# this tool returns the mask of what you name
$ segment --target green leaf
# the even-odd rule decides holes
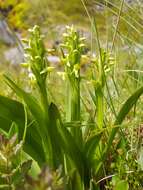
[[[92,179],[90,182],[90,189],[88,190],[100,190],[99,186],[96,185]]]
[[[12,123],[14,122],[18,126],[18,130],[19,140],[21,140],[23,135],[24,127],[24,112],[23,105],[19,102],[6,97],[0,95],[0,128],[8,133],[8,132],[10,129]],[[43,155],[42,150],[41,139],[38,133],[35,122],[33,122],[28,129],[24,146],[24,150],[37,161],[40,165],[45,162],[45,159]],[[29,124],[31,123],[33,119],[29,116],[28,122]]]
[[[10,86],[12,90],[13,88],[14,93],[15,91],[17,95],[24,100],[28,107],[31,112],[36,119],[38,123],[39,123],[43,122],[44,118],[43,110],[42,109],[38,103],[37,102],[35,98],[30,94],[26,92],[17,86],[9,77],[5,75],[4,78],[5,76],[5,80],[9,87]]]
[[[92,170],[96,170],[97,168],[99,157],[98,159],[99,151],[100,141],[102,136],[102,132],[97,134],[96,134],[90,138],[89,138],[84,147],[84,153],[86,156],[87,161],[88,165],[88,166],[91,170],[92,167]],[[94,167],[95,165],[95,169]]]
[[[83,172],[84,160],[84,158],[82,154],[80,149],[78,147],[76,143],[74,138],[73,137],[67,129],[63,124],[60,117],[60,114],[57,107],[52,103],[49,108],[49,112],[50,114],[51,120],[56,122],[57,127],[57,135],[55,139],[55,141],[57,144],[58,147],[60,143],[60,146],[64,152],[65,153],[67,153],[73,161],[74,161],[75,165],[81,174]]]
[[[123,180],[122,180],[118,182],[115,187],[114,190],[129,190],[129,186],[127,181]]]
[[[89,88],[88,91],[90,95],[95,106],[97,106],[97,98],[92,92]]]
[[[10,127],[10,129],[8,133],[8,138],[10,139],[14,134],[18,134],[18,127],[16,123],[14,122],[13,121]]]
[[[90,138],[88,140],[85,144],[84,147],[84,152],[85,152],[87,157],[91,157],[92,155],[93,154],[94,154],[96,149],[99,144],[99,142],[102,136],[102,132],[97,134],[96,134]]]
[[[120,181],[121,181],[118,175],[116,175],[112,177],[112,185],[114,186]]]
[[[75,189],[82,190],[84,189],[83,184],[83,182],[82,182],[78,172],[75,170],[72,172],[72,176],[70,184],[71,184],[71,189]]]
[[[26,92],[20,88],[7,76],[5,76],[5,80],[8,85],[13,89],[20,98],[22,98],[29,109],[38,125],[37,126],[36,124],[38,133],[40,136],[42,141],[42,145],[44,150],[43,149],[43,153],[45,156],[46,160],[50,166],[51,165],[52,165],[53,160],[52,156],[52,152],[51,141],[49,131],[46,125],[50,125],[47,122],[48,115],[46,119],[45,114],[43,110],[40,105],[39,105],[37,100],[30,94]]]

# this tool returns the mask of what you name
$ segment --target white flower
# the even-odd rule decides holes
[[[31,72],[29,72],[28,77],[29,77],[31,81],[35,81],[36,79],[33,73]]]
[[[61,78],[62,76],[62,78],[65,82],[66,77],[66,73],[64,72],[57,72],[57,73]]]
[[[69,60],[67,63],[68,68],[69,67],[71,66]]]

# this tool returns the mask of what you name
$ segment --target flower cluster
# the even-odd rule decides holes
[[[83,50],[85,46],[84,42],[85,38],[81,38],[79,35],[79,32],[76,31],[73,26],[69,27],[68,25],[66,28],[66,33],[63,34],[64,38],[64,43],[60,46],[64,49],[62,61],[65,65],[66,71],[69,77],[73,76],[73,75],[77,78],[79,78],[80,74],[80,61]]]
[[[54,69],[52,67],[48,67],[49,65],[47,58],[47,51],[45,47],[44,48],[43,38],[42,40],[43,36],[41,34],[39,26],[35,25],[37,26],[32,27],[34,28],[29,30],[30,34],[30,36],[29,40],[24,40],[22,41],[26,44],[25,51],[25,55],[26,63],[22,63],[23,68],[24,67],[28,67],[29,77],[31,80],[36,80],[38,84],[39,85],[43,83],[45,83],[47,75],[48,72],[52,72],[50,71]]]
[[[91,60],[93,64],[94,68],[95,76],[94,75],[94,80],[92,80],[92,84],[93,82],[94,84],[97,88],[101,86],[104,86],[105,84],[106,77],[108,76],[113,69],[114,63],[115,65],[115,60],[110,53],[106,52],[103,49],[101,52],[101,57],[98,57],[94,56]]]

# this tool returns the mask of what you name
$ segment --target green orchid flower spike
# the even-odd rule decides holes
[[[78,31],[72,26],[71,27],[67,26],[66,29],[66,33],[63,34],[64,39],[64,43],[62,45],[61,43],[63,57],[62,58],[63,64],[64,62],[66,77],[67,75],[67,97],[68,97],[67,101],[67,105],[66,118],[67,122],[80,121],[80,83],[81,79],[80,74],[80,70],[81,56],[82,56],[85,45],[84,42],[85,38],[81,37],[80,36]],[[76,128],[78,129],[72,129],[73,136],[77,139],[77,144],[81,143],[82,141],[82,132],[80,128]]]

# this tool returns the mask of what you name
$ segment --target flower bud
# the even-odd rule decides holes
[[[62,76],[63,81],[64,80],[66,79],[66,73],[64,72],[57,72],[57,73],[61,78]]]
[[[24,62],[20,64],[23,68],[28,68],[29,67],[29,63]]]
[[[55,67],[49,67],[45,68],[42,72],[41,70],[40,74],[44,74],[45,73],[54,71]]]

